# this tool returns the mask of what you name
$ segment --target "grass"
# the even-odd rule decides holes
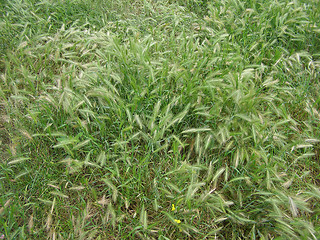
[[[320,1],[265,0],[183,1],[100,1],[2,0],[0,10],[0,56],[0,134],[1,138],[0,155],[0,233],[7,239],[295,239],[320,239],[320,170],[319,163],[320,141],[320,87],[319,83],[320,55]]]

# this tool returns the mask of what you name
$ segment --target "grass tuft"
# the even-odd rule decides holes
[[[152,1],[87,1],[79,0],[57,1],[16,0],[8,1],[0,0],[0,73],[0,235],[8,239],[183,239],[319,239],[320,225],[319,191],[320,177],[319,159],[320,145],[319,47],[320,19],[319,1],[232,0],[216,1]]]

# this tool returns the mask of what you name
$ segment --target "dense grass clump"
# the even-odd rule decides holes
[[[0,68],[1,74],[0,87],[0,233],[7,239],[249,239],[320,239],[320,167],[319,163],[320,143],[320,48],[320,1],[284,0],[160,1],[94,1],[70,0],[66,1],[2,0],[0,10]]]

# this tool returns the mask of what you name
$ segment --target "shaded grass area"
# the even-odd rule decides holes
[[[319,65],[319,1],[218,1],[129,1],[75,1],[5,1],[1,8],[1,51],[0,134],[2,138],[0,172],[0,232],[7,238],[98,239],[319,239],[319,200],[320,196],[319,137]]]

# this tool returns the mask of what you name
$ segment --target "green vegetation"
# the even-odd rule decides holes
[[[171,0],[99,0],[1,0],[0,11],[0,193],[0,233],[7,239],[272,239],[320,239],[320,82],[320,2],[316,0],[218,0]]]

